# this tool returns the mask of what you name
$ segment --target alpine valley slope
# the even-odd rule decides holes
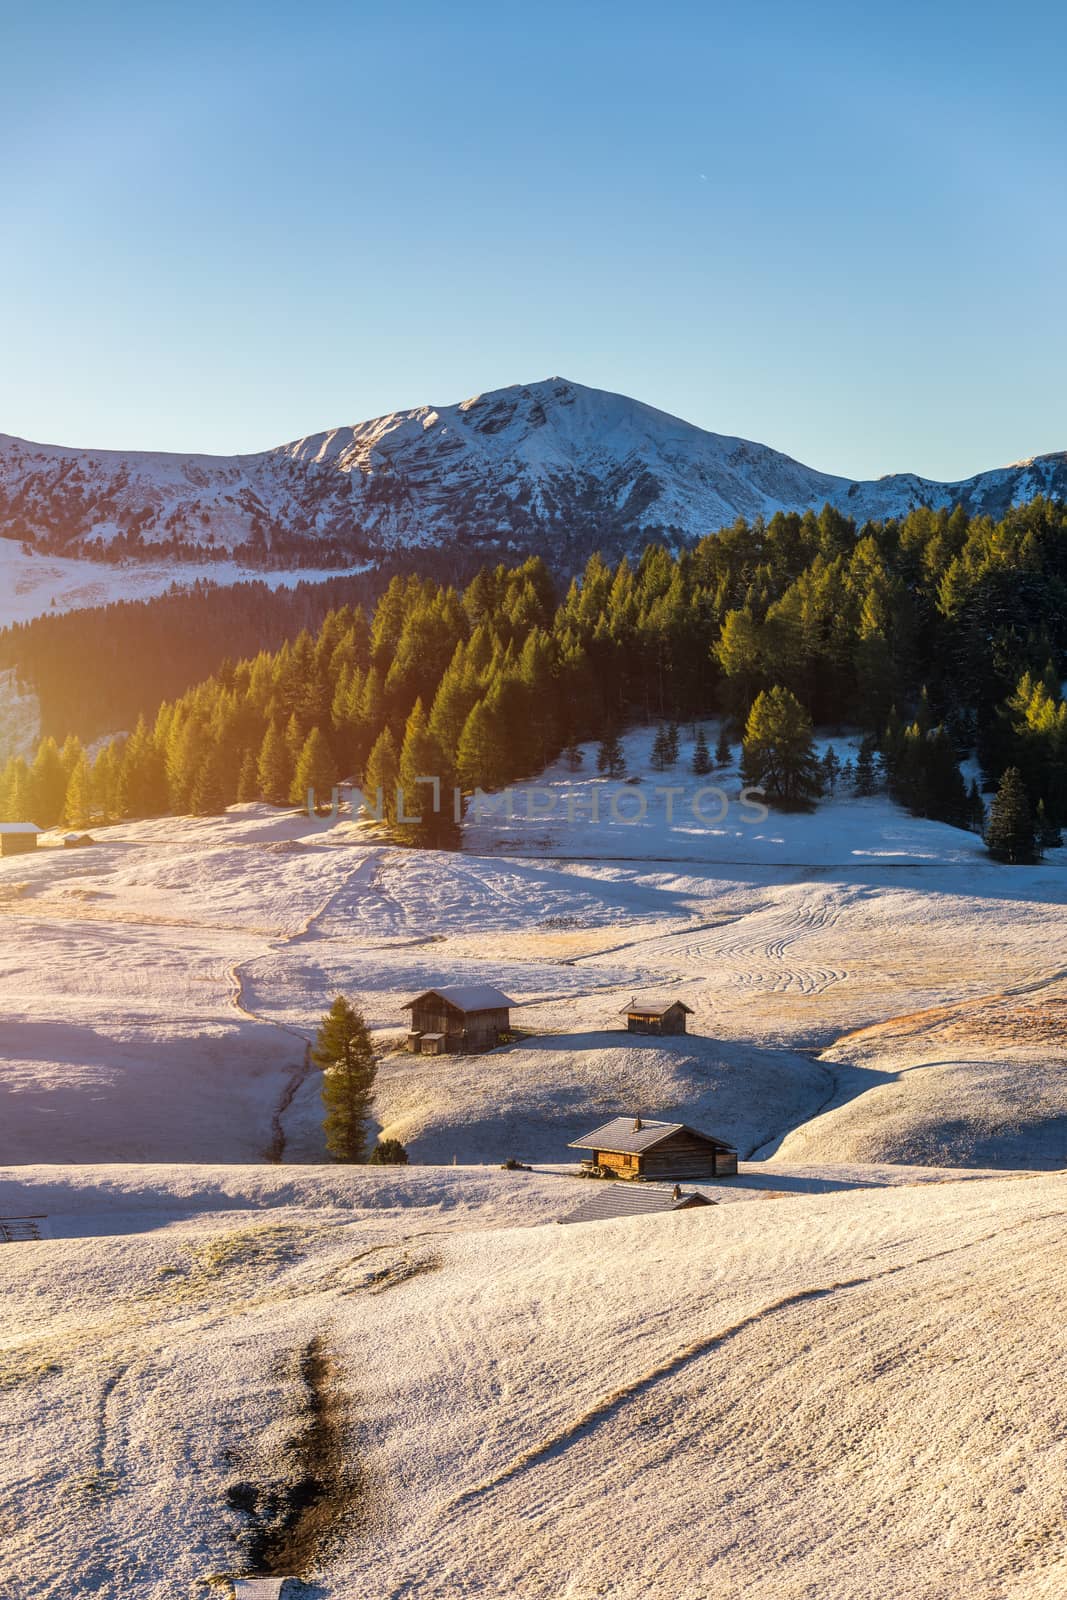
[[[370,560],[397,549],[449,547],[490,555],[539,551],[561,568],[579,565],[595,548],[617,556],[655,537],[680,545],[736,520],[831,504],[861,521],[900,515],[917,506],[963,505],[970,511],[996,515],[1036,494],[1067,496],[1067,453],[1055,453],[944,485],[905,473],[862,483],[811,469],[767,446],[709,432],[640,402],[556,377],[532,385],[509,387],[442,408],[424,406],[310,436],[259,454],[234,457],[105,451],[38,445],[0,434],[0,534],[48,555],[191,559],[232,554],[272,567]]]

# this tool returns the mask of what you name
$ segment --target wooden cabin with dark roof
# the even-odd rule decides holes
[[[35,852],[41,830],[35,824],[19,822],[17,823],[0,823],[0,857],[5,857]]]
[[[660,1036],[684,1035],[687,1031],[686,1018],[694,1013],[684,1002],[677,999],[654,999],[639,1001],[635,998],[622,1010],[627,1019],[627,1030],[633,1033]]]
[[[411,1053],[433,1054],[480,1053],[493,1049],[510,1034],[510,1009],[515,1003],[499,990],[489,985],[459,985],[428,990],[404,1005],[411,1013],[411,1027],[404,1046]]]
[[[590,1152],[582,1166],[586,1171],[628,1179],[682,1180],[715,1180],[736,1175],[738,1170],[737,1150],[727,1144],[684,1123],[644,1119],[639,1116],[616,1118],[584,1137],[570,1144],[569,1148]]]

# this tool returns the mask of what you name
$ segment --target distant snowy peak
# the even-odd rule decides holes
[[[563,564],[576,564],[597,547],[612,554],[637,549],[652,536],[680,545],[743,518],[832,504],[861,521],[958,503],[993,516],[1038,493],[1067,499],[1067,455],[1057,454],[1024,461],[950,485],[905,473],[863,483],[816,471],[766,446],[706,431],[629,398],[552,378],[536,384],[506,388],[442,408],[425,406],[322,433],[253,456],[219,457],[66,449],[0,436],[0,534],[54,554],[139,555],[185,559],[228,551],[273,566],[373,559],[395,548],[457,547],[493,556],[537,550]]]

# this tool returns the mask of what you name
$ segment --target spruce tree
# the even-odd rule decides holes
[[[678,726],[675,722],[671,722],[668,727],[665,742],[665,752],[667,765],[672,766],[678,762],[680,747],[680,735]]]
[[[419,822],[399,824],[405,839],[416,845],[443,848],[454,845],[458,840],[452,800],[454,776],[448,768],[436,739],[430,732],[422,701],[418,698],[408,719],[399,758],[398,781],[403,797],[405,817],[419,816]],[[434,788],[418,779],[438,778],[439,806],[434,811]]]
[[[578,772],[584,764],[584,753],[576,740],[572,740],[567,743],[564,752],[564,761],[568,770],[572,772]]]
[[[212,749],[203,760],[192,786],[190,797],[190,809],[192,814],[199,817],[220,815],[226,810],[226,798],[217,753]]]
[[[371,1153],[368,1164],[375,1165],[407,1165],[409,1160],[408,1152],[402,1143],[395,1139],[386,1139],[378,1141]]]
[[[1050,817],[1043,798],[1038,803],[1035,814],[1035,827],[1037,846],[1041,852],[1062,847],[1063,842],[1061,829]]]
[[[84,750],[71,774],[66,794],[63,820],[68,827],[75,829],[83,829],[89,826],[92,820],[93,804],[93,790],[92,767]]]
[[[599,774],[614,779],[620,779],[625,773],[625,757],[621,741],[616,731],[609,731],[600,744],[597,756],[597,769]]]
[[[700,726],[697,730],[694,751],[691,763],[691,770],[695,776],[707,776],[713,771],[713,765],[704,728]]]
[[[1006,770],[991,806],[985,832],[986,851],[996,860],[1013,865],[1031,864],[1037,859],[1037,844],[1032,813],[1020,771],[1014,767]]]
[[[653,743],[651,754],[651,765],[654,771],[663,772],[669,763],[669,739],[665,728],[661,725],[657,730]]]
[[[332,803],[332,793],[337,774],[334,758],[321,728],[315,727],[308,734],[297,762],[289,799],[296,806],[305,806],[312,795],[316,812],[328,810]]]
[[[878,788],[878,779],[875,764],[875,742],[872,736],[867,736],[862,740],[855,764],[854,791],[856,796],[862,798],[874,796]]]
[[[841,772],[841,763],[832,745],[827,747],[821,763],[825,791],[832,797],[836,793],[836,788]]]
[[[822,779],[813,741],[811,718],[791,691],[781,685],[759,693],[749,716],[743,741],[742,776],[745,785],[760,789],[770,801],[786,808],[803,808],[812,805],[822,791]]]
[[[237,789],[237,803],[244,804],[255,802],[260,798],[260,793],[257,756],[254,750],[250,749],[244,753],[240,768]]]
[[[66,796],[67,780],[60,751],[54,738],[48,737],[41,743],[29,775],[29,800],[33,821],[40,827],[46,829],[56,826],[62,818]]]
[[[372,811],[377,811],[380,797],[382,807],[382,819],[394,824],[397,816],[397,788],[399,777],[399,759],[394,736],[387,726],[378,737],[367,761],[363,784],[363,792],[366,804]]]
[[[377,1067],[364,1016],[343,996],[338,996],[320,1025],[311,1058],[323,1071],[322,1098],[325,1110],[324,1129],[327,1148],[335,1161],[351,1163],[361,1162],[366,1158],[367,1124],[372,1104]]]
[[[717,768],[729,767],[732,763],[733,757],[732,747],[729,736],[727,722],[725,718],[721,723],[714,756],[714,761]]]
[[[267,730],[262,743],[258,760],[258,787],[261,798],[269,804],[276,806],[285,805],[289,799],[292,777],[292,768],[285,738],[277,724],[272,723]]]

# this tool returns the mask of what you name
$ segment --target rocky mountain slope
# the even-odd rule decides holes
[[[559,565],[578,563],[595,547],[618,554],[657,536],[677,545],[735,520],[830,503],[861,520],[905,514],[913,506],[955,504],[995,515],[1036,494],[1067,495],[1067,453],[1057,453],[946,485],[905,474],[860,483],[813,470],[766,446],[711,433],[631,399],[554,378],[533,385],[509,387],[443,408],[422,407],[308,437],[258,455],[218,457],[85,450],[38,445],[0,434],[0,535],[52,554],[192,560],[233,554],[255,565],[280,567],[369,560],[400,547],[452,547],[494,554],[548,551]]]

